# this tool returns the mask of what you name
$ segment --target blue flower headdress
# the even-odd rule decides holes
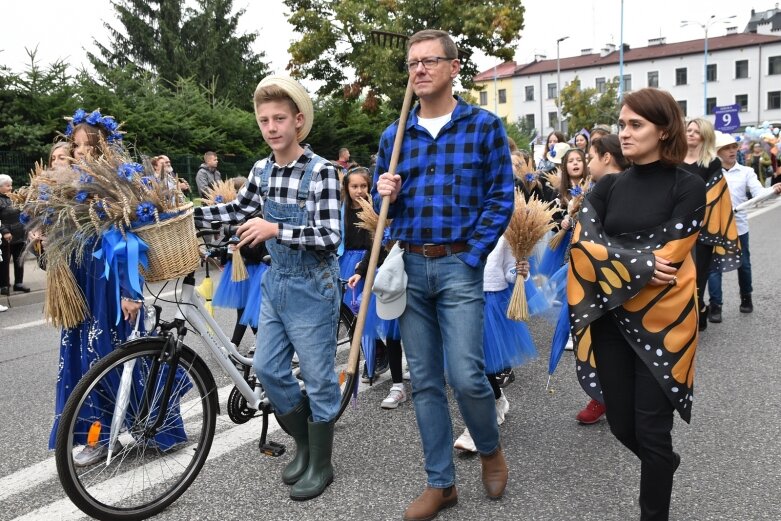
[[[93,126],[102,128],[106,133],[106,140],[109,144],[122,141],[123,137],[123,133],[119,130],[119,123],[111,116],[103,116],[98,109],[88,114],[84,109],[80,108],[76,110],[71,118],[65,118],[69,120],[64,134],[70,138],[76,126],[82,123],[86,123]]]

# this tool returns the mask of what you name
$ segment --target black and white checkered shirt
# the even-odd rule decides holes
[[[336,250],[341,240],[340,231],[340,184],[336,170],[330,163],[323,161],[314,167],[306,205],[308,217],[306,226],[294,226],[283,223],[279,224],[280,230],[277,240],[282,244],[294,249],[323,250]],[[195,208],[195,220],[226,222],[236,224],[243,222],[253,217],[262,217],[261,176],[267,161],[273,161],[273,155],[257,162],[250,173],[247,183],[239,192],[236,200],[231,203]],[[309,148],[305,147],[304,152],[298,159],[284,166],[274,164],[270,177],[268,197],[275,202],[282,204],[297,204],[296,196],[307,165],[314,155]]]

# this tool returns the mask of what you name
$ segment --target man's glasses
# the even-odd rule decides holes
[[[413,72],[417,70],[419,64],[422,64],[426,70],[431,70],[435,68],[438,64],[440,60],[451,61],[457,58],[437,57],[431,57],[420,60],[416,60],[407,62],[408,71]]]

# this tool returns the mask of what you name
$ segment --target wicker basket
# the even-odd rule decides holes
[[[200,258],[193,216],[192,202],[177,209],[182,213],[174,217],[138,228],[134,232],[149,245],[148,253],[149,270],[142,270],[146,282],[158,282],[183,276],[197,269],[200,262]]]

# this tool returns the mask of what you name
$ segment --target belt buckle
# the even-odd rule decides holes
[[[435,255],[430,255],[428,252],[428,248],[431,247],[435,247],[438,245],[431,243],[424,243],[422,246],[422,252],[423,256],[428,258],[431,257],[435,257]]]

